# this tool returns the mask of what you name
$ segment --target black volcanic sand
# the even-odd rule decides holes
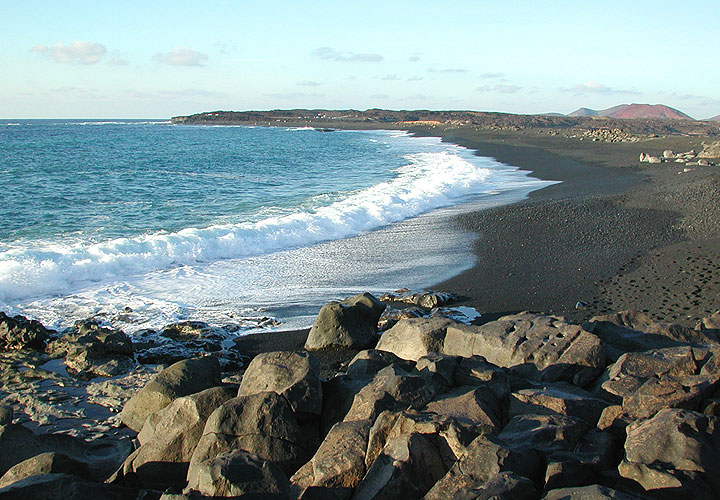
[[[478,154],[532,171],[539,178],[564,182],[532,193],[527,201],[458,216],[458,224],[477,233],[475,248],[478,261],[473,268],[434,287],[464,296],[464,303],[477,308],[487,321],[507,313],[529,310],[558,314],[580,321],[597,314],[632,309],[647,312],[657,320],[693,326],[720,307],[720,167],[693,167],[686,173],[682,163],[642,164],[637,161],[640,151],[660,155],[665,148],[676,151],[701,150],[700,140],[685,137],[652,139],[636,143],[603,143],[553,136],[532,131],[506,132],[483,132],[460,129],[443,133],[444,139],[475,149]],[[589,304],[585,309],[575,309],[578,302]]]
[[[676,151],[701,150],[701,139],[685,137],[658,138],[635,143],[609,143],[585,141],[530,130],[489,132],[469,129],[445,129],[437,128],[413,129],[417,135],[441,135],[444,140],[471,148],[477,153],[532,172],[535,177],[563,182],[532,193],[527,201],[459,215],[456,223],[476,234],[475,252],[478,260],[473,268],[431,288],[452,292],[462,298],[460,304],[473,306],[484,315],[479,322],[489,321],[505,314],[528,310],[562,315],[579,322],[598,314],[629,309],[645,311],[659,321],[676,322],[689,326],[720,308],[720,167],[691,167],[693,171],[682,173],[685,166],[677,163],[641,164],[637,159],[641,151],[660,156],[665,148]],[[301,350],[309,330],[250,335],[237,340],[241,350],[249,355],[276,350]],[[349,360],[357,351],[340,350],[318,353],[323,376],[331,376],[343,362]],[[585,309],[576,309],[578,301],[588,304]]]

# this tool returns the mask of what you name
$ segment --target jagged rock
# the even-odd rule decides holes
[[[271,500],[287,500],[289,493],[289,486],[288,481],[282,471],[273,464],[253,454],[243,450],[232,450],[220,454],[214,458],[195,464],[189,472],[186,492],[197,492],[205,497],[216,498],[230,497],[235,498],[259,498]]]
[[[296,352],[279,351],[259,354],[253,360],[245,371],[237,395],[242,396],[255,394],[263,392],[274,392],[284,397],[290,404],[295,413],[301,415],[320,415],[322,407],[322,389],[317,358],[306,352]]]
[[[294,498],[350,498],[353,490],[360,482],[366,473],[365,457],[371,421],[354,421],[352,422],[341,422],[332,427],[312,459],[303,466],[290,478],[291,490]]]
[[[564,380],[579,386],[585,386],[597,376],[605,366],[605,349],[600,339],[584,330],[579,326],[567,323],[561,318],[530,313],[522,313],[515,315],[507,316],[481,326],[451,326],[447,328],[443,351],[446,354],[468,357],[475,355],[483,356],[490,362],[501,367],[512,368],[513,373],[533,380],[556,381]]]
[[[720,336],[720,311],[717,311],[710,316],[703,318],[697,325],[695,329],[706,334],[716,337]]]
[[[568,384],[560,383],[534,388],[523,389],[515,392],[510,395],[508,411],[508,418],[525,414],[563,415],[578,418],[586,422],[591,426],[595,426],[608,402],[594,397],[588,392]]]
[[[376,343],[376,328],[380,317],[386,306],[368,292],[340,302],[332,302],[322,307],[305,343],[305,350],[317,350],[340,347],[347,348],[363,349],[371,347]]]
[[[707,334],[676,324],[667,324],[655,322],[648,314],[632,311],[624,311],[620,313],[596,316],[583,324],[583,328],[601,338],[608,345],[608,356],[613,360],[617,360],[621,354],[632,351],[644,351],[682,345],[705,345],[717,341],[717,337],[711,334]]]
[[[360,420],[374,420],[382,411],[389,410],[404,409],[409,407],[418,408],[423,406],[432,399],[436,389],[435,384],[420,375],[411,374],[397,367],[391,365],[378,372],[371,382],[360,389],[354,397],[352,405],[344,418],[345,421]]]
[[[416,319],[408,319],[399,321],[396,325],[383,333],[377,345],[377,349],[394,353],[400,358],[415,361],[430,353],[437,352],[442,352],[444,338],[448,327],[457,323],[444,318],[434,318],[430,319],[418,318]]]
[[[483,356],[473,356],[466,358],[461,358],[459,363],[455,371],[454,381],[454,385],[458,386],[469,385],[482,385],[487,387],[495,394],[499,401],[506,400],[510,392],[510,385],[509,380],[505,372],[500,367],[488,362]]]
[[[357,377],[340,374],[322,383],[323,391],[323,412],[320,419],[321,427],[320,429],[321,435],[325,435],[335,424],[344,420],[353,403],[356,395],[373,380],[369,377]]]
[[[16,482],[0,490],[0,498],[4,500],[28,500],[32,499],[55,500],[85,500],[92,499],[115,500],[137,500],[140,493],[137,489],[126,488],[108,484],[91,482],[74,475],[66,474],[45,474],[41,475],[35,475]]]
[[[0,312],[0,350],[9,350],[26,349],[43,350],[50,336],[50,331],[45,328],[40,322],[28,319],[19,315],[12,317],[8,316],[4,312]]]
[[[289,404],[284,398],[273,392],[267,392],[245,396],[241,396],[228,400],[211,414],[207,421],[200,439],[190,461],[190,470],[198,463],[214,458],[221,453],[235,449],[243,449],[277,465],[288,475],[292,474],[309,458],[310,438],[302,433]]]
[[[346,375],[354,377],[372,377],[379,371],[387,366],[396,365],[406,371],[410,371],[414,368],[415,364],[409,361],[400,358],[391,352],[373,349],[360,351],[350,362],[346,370]]]
[[[63,434],[48,434],[36,435],[30,430],[14,423],[0,427],[0,471],[0,475],[4,474],[12,467],[26,460],[41,454],[49,452],[59,453],[77,461],[88,463],[93,479],[104,479],[119,467],[130,453],[132,446],[128,439],[114,441],[111,445],[107,442],[89,443],[77,438]]]
[[[88,480],[92,479],[87,463],[76,460],[56,452],[45,452],[30,458],[10,468],[0,479],[0,488],[3,488],[13,483],[35,475],[46,474],[59,474],[61,473],[74,475]]]
[[[13,417],[13,412],[12,408],[8,406],[0,405],[0,426],[3,426],[12,423]]]
[[[610,488],[602,485],[595,484],[587,486],[555,489],[547,492],[542,498],[542,500],[641,500],[640,497]]]
[[[168,405],[175,399],[219,385],[220,381],[220,367],[217,359],[210,356],[200,358],[184,360],[174,364],[159,373],[126,403],[120,415],[121,420],[130,428],[139,432],[148,416],[160,410]]]
[[[160,333],[161,336],[175,340],[186,341],[184,342],[200,339],[208,339],[216,341],[220,341],[224,338],[222,329],[209,326],[208,324],[200,321],[184,321],[165,326]]]
[[[676,158],[675,157],[676,155],[675,154],[672,150],[664,150],[663,153],[663,158],[668,159]]]
[[[463,455],[470,444],[483,430],[474,422],[448,415],[437,414],[432,412],[410,410],[398,412],[385,411],[381,413],[375,421],[370,431],[365,459],[365,464],[369,467],[376,459],[389,440],[416,433],[427,435],[438,449],[443,462],[448,469]]]
[[[679,409],[663,409],[650,419],[632,424],[627,428],[627,439],[625,445],[625,457],[618,469],[623,477],[636,481],[647,491],[664,490],[671,492],[681,491],[689,498],[717,498],[720,494],[720,476],[717,471],[720,460],[720,419],[692,411]]]
[[[475,491],[482,491],[485,487],[489,492],[493,489],[514,491],[518,490],[511,484],[517,481],[528,489],[527,494],[528,498],[535,498],[536,494],[532,483],[541,477],[544,471],[544,464],[533,450],[525,446],[509,446],[501,440],[491,435],[482,435],[472,442],[466,452],[430,490],[425,496],[425,500],[443,500],[451,498],[472,499]],[[498,478],[499,474],[505,474],[504,478]],[[521,477],[528,478],[528,482],[522,480]],[[524,493],[518,498],[526,498]]]
[[[570,487],[579,487],[594,484],[597,480],[597,476],[593,470],[585,464],[575,461],[556,461],[550,460],[547,466],[545,480],[545,491],[561,488]]]
[[[598,393],[608,400],[622,404],[623,411],[633,418],[649,418],[659,410],[666,407],[680,407],[696,409],[702,399],[707,398],[720,381],[720,369],[717,365],[720,361],[720,356],[706,349],[695,349],[687,346],[652,350],[640,353],[628,353],[620,357],[617,362],[609,367],[605,376],[600,379],[601,383]]]
[[[48,345],[47,352],[54,358],[64,357],[67,372],[71,375],[84,380],[99,376],[110,377],[129,372],[136,364],[133,355],[133,346],[129,337],[123,332],[102,327],[95,322],[88,320],[76,322],[75,327],[75,332],[66,335]]]
[[[397,302],[417,305],[425,309],[431,309],[444,306],[457,300],[456,296],[447,292],[439,292],[431,290],[424,290],[416,292],[406,289],[402,289],[394,292],[381,295],[378,299],[383,302]]]
[[[530,414],[514,416],[497,436],[508,445],[517,447],[524,446],[531,447],[539,452],[546,454],[554,452],[572,450],[578,444],[589,428],[588,424],[579,419],[560,415],[535,415]]]
[[[417,433],[411,433],[389,440],[385,445],[382,451],[369,468],[365,476],[356,488],[352,500],[409,499],[421,499],[437,481],[444,476],[447,470],[440,453],[430,437]]]
[[[663,161],[659,158],[651,155],[647,155],[646,158],[645,162],[656,164],[656,163],[660,163]]]
[[[228,387],[216,387],[174,400],[166,407],[147,418],[138,438],[141,446],[128,457],[115,480],[116,484],[137,485],[150,489],[163,490],[169,487],[180,489],[185,485],[190,460],[204,429],[206,421],[212,412],[226,401],[234,397],[236,390]]]
[[[431,378],[436,383],[449,387],[454,385],[455,372],[461,358],[433,352],[426,355],[419,359],[415,367],[416,371],[423,376]]]
[[[434,413],[441,416],[454,418],[467,427],[478,433],[493,433],[499,431],[504,421],[504,413],[502,405],[490,388],[486,386],[476,387],[465,386],[456,388],[435,398],[423,408],[424,412]]]

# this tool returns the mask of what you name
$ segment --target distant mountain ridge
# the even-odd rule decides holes
[[[676,109],[660,104],[653,105],[636,103],[619,105],[603,110],[595,110],[583,107],[567,115],[567,116],[588,117],[606,117],[618,119],[675,119],[694,120],[690,116]]]
[[[717,116],[710,118],[704,121],[711,121],[715,122],[716,121],[720,121],[720,115],[717,115]]]

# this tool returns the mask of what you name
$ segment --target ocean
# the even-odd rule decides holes
[[[243,333],[266,329],[285,330],[310,326],[322,304],[366,291],[380,293],[403,287],[420,289],[442,281],[476,264],[471,237],[452,223],[454,213],[512,202],[549,183],[529,177],[528,173],[432,137],[416,137],[401,131],[321,131],[309,128],[174,125],[167,121],[127,120],[0,120],[0,182],[5,188],[4,202],[0,206],[0,309],[10,314],[23,314],[58,329],[90,316],[130,333],[183,320],[201,320],[217,326],[234,325]]]

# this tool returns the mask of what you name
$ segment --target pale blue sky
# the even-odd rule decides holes
[[[465,109],[521,113],[570,112],[582,106],[600,109],[623,103],[664,103],[701,119],[720,114],[720,4],[717,0],[592,2],[486,1],[212,1],[0,1],[0,118],[161,118],[204,111],[291,108]]]

